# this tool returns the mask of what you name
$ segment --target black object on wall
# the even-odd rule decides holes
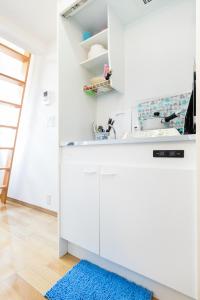
[[[194,78],[193,89],[189,104],[185,119],[185,123],[184,134],[196,134],[196,72],[194,72]]]

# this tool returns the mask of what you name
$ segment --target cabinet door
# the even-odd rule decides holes
[[[100,185],[101,189],[100,210],[100,255],[138,273],[177,290],[194,298],[195,268],[195,170],[177,169],[149,168],[123,167],[102,167]]]
[[[61,213],[61,237],[73,243],[97,254],[99,254],[99,180],[98,167],[84,164],[72,164],[66,163],[62,165],[61,178],[61,205],[60,209]]]

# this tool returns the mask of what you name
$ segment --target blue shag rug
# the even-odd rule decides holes
[[[107,271],[87,261],[83,260],[73,268],[46,293],[45,297],[50,300],[152,300],[152,292],[113,273]]]

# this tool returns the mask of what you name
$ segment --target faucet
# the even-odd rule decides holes
[[[110,124],[110,127],[113,131],[114,133],[114,137],[116,141],[117,138],[116,130],[113,125]]]

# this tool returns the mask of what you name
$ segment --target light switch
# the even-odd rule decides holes
[[[51,115],[53,116],[49,116],[47,122],[47,127],[50,128],[51,127],[52,128],[56,127],[56,119],[55,115]]]

